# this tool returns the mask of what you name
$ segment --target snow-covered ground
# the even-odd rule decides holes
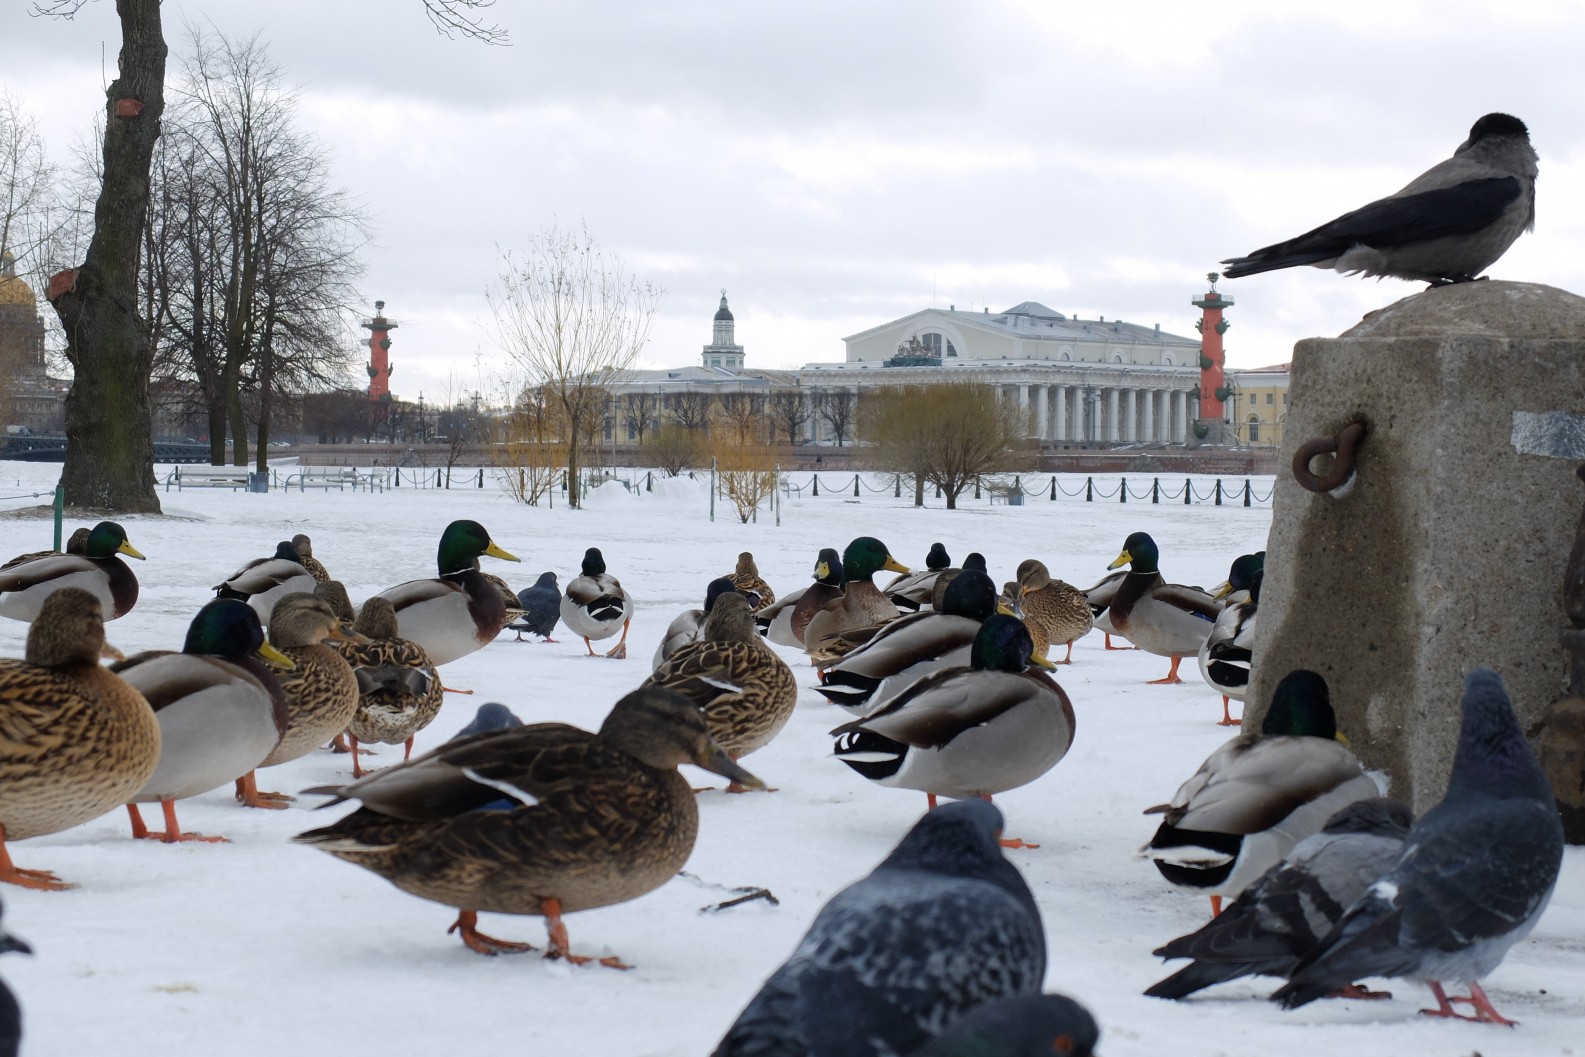
[[[314,814],[312,797],[281,813],[243,810],[224,788],[180,804],[184,827],[233,838],[225,845],[133,842],[119,810],[74,830],[12,845],[18,865],[51,869],[80,886],[62,894],[3,888],[6,926],[33,944],[36,956],[0,959],[0,972],[23,1002],[28,1055],[261,1055],[490,1053],[699,1056],[713,1044],[833,892],[872,869],[924,809],[924,796],[871,786],[831,757],[828,730],[847,717],[807,688],[786,731],[744,764],[780,791],[742,796],[702,794],[700,838],[686,874],[640,900],[568,918],[575,950],[618,953],[637,968],[627,973],[525,957],[481,958],[444,933],[455,911],[405,895],[378,877],[287,839],[347,809]],[[484,563],[519,588],[547,569],[573,575],[586,546],[597,545],[638,604],[627,661],[588,658],[573,635],[552,646],[502,640],[445,668],[448,685],[476,690],[475,697],[451,696],[436,723],[418,736],[420,751],[450,737],[483,701],[505,701],[525,719],[597,726],[611,703],[642,680],[663,627],[747,548],[778,592],[806,584],[818,549],[875,534],[906,564],[920,564],[931,541],[942,540],[955,560],[979,549],[999,583],[1031,555],[1080,587],[1096,581],[1131,530],[1153,533],[1169,580],[1207,585],[1221,581],[1233,556],[1263,547],[1272,514],[1262,507],[1032,500],[1020,508],[969,501],[955,513],[881,495],[832,495],[822,478],[822,496],[787,501],[780,524],[709,520],[703,484],[672,480],[636,497],[615,484],[596,489],[584,511],[517,506],[495,489],[249,494],[217,490],[162,493],[166,516],[122,519],[147,562],[134,564],[143,588],[135,611],[110,626],[110,640],[125,651],[179,647],[190,617],[227,573],[299,531],[356,601],[399,581],[433,574],[437,536],[452,518],[476,518],[524,564]],[[1585,856],[1571,848],[1550,911],[1487,984],[1495,1005],[1523,1025],[1516,1030],[1420,1018],[1426,991],[1399,981],[1392,1002],[1323,1001],[1290,1014],[1262,1000],[1273,981],[1241,981],[1180,1004],[1140,996],[1166,970],[1149,950],[1205,920],[1206,901],[1172,890],[1134,851],[1155,829],[1140,809],[1165,799],[1229,733],[1215,724],[1220,701],[1186,665],[1183,686],[1145,686],[1167,663],[1141,652],[1103,652],[1098,632],[1077,644],[1073,665],[1058,672],[1079,717],[1074,749],[1051,774],[999,798],[1011,832],[1042,847],[1010,853],[1039,898],[1050,948],[1047,988],[1079,997],[1098,1016],[1106,1057],[1137,1055],[1407,1054],[1571,1055],[1585,1046]],[[261,787],[289,791],[348,779],[349,759],[322,751],[261,774]],[[50,545],[50,524],[44,515],[0,518],[0,558]],[[0,497],[52,487],[59,467],[0,462]],[[484,932],[543,944],[541,920],[484,915]],[[700,913],[747,885],[768,887],[778,900]],[[0,619],[0,656],[21,656],[26,626]],[[0,500],[1,514],[42,500]],[[399,758],[385,746],[374,765]]]

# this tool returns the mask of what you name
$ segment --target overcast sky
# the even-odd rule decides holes
[[[1195,297],[1218,260],[1289,237],[1401,186],[1459,144],[1482,113],[1505,110],[1525,120],[1541,157],[1537,227],[1494,266],[1492,275],[1585,291],[1585,62],[1585,4],[1329,1],[1325,4],[984,2],[501,0],[490,13],[511,32],[510,48],[439,37],[416,0],[165,0],[166,35],[176,52],[184,20],[206,20],[235,37],[258,31],[301,94],[301,121],[334,151],[339,181],[369,208],[377,235],[361,288],[401,322],[392,351],[398,395],[444,391],[449,373],[471,388],[476,359],[493,360],[484,295],[499,253],[552,224],[585,224],[598,243],[667,291],[644,359],[652,366],[697,363],[722,286],[727,288],[749,366],[784,367],[843,358],[842,337],[931,305],[996,311],[1033,299],[1072,316],[1118,318],[1192,336]],[[112,0],[96,0],[72,22],[27,17],[25,0],[0,0],[0,84],[27,104],[61,159],[102,108],[120,40]],[[1286,362],[1297,338],[1340,333],[1367,312],[1424,287],[1298,268],[1221,284],[1235,299],[1227,358],[1238,367]]]

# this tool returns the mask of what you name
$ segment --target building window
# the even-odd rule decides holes
[[[1256,444],[1260,442],[1259,421],[1257,416],[1251,416],[1248,422],[1248,435],[1247,439],[1249,444]]]
[[[1265,401],[1268,406],[1274,404],[1274,394],[1268,391],[1266,394],[1266,399]]]
[[[943,335],[937,332],[929,332],[922,335],[920,340],[926,354],[936,358],[955,357],[959,354],[951,342],[944,339]]]

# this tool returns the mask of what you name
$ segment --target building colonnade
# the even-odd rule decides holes
[[[1029,436],[1044,442],[1120,444],[1147,443],[1185,443],[1192,413],[1189,389],[1088,384],[1022,383],[999,387],[1003,399],[1028,413]]]

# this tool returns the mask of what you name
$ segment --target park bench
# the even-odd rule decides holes
[[[248,487],[249,472],[245,469],[211,467],[207,468],[176,467],[166,478],[165,483],[167,493],[174,485],[179,490],[202,487],[206,488],[225,487],[235,490],[244,490]]]

